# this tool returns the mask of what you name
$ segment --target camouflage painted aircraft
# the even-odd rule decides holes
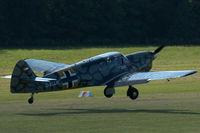
[[[71,65],[64,64],[46,61],[33,59],[22,60],[18,61],[13,71],[12,75],[8,76],[4,76],[1,78],[11,78],[10,89],[12,93],[30,93],[32,94],[28,101],[31,105],[34,102],[34,93],[66,90],[86,87],[93,86],[107,86],[104,90],[104,95],[108,98],[112,97],[115,92],[115,87],[124,86],[129,86],[127,92],[127,96],[134,100],[138,97],[139,93],[137,89],[131,86],[133,85],[146,83],[152,80],[168,79],[187,76],[198,72],[194,70],[180,71],[167,71],[153,72],[149,72],[152,67],[152,62],[157,56],[157,55],[164,46],[162,46],[154,51],[146,51],[142,52],[132,53],[128,55],[124,55],[118,52],[111,52],[102,54],[79,62]],[[38,72],[43,73],[43,77],[38,77],[34,74],[33,70]]]

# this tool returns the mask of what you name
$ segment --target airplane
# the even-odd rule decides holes
[[[11,93],[31,93],[31,97],[27,100],[30,105],[34,102],[34,93],[66,90],[86,87],[97,86],[105,86],[104,93],[105,97],[110,98],[114,95],[115,91],[115,87],[124,86],[128,86],[127,95],[130,99],[134,100],[138,98],[139,93],[137,89],[133,87],[133,85],[140,84],[148,83],[150,81],[155,80],[168,79],[182,77],[187,76],[193,74],[197,72],[196,70],[172,71],[168,71],[150,72],[152,65],[153,60],[157,57],[159,52],[165,47],[161,46],[154,51],[148,51],[133,53],[125,55],[119,52],[110,52],[95,56],[81,61],[71,65],[40,60],[34,59],[19,60],[16,64],[13,71],[12,75],[5,76],[1,76],[1,78],[11,78],[10,89]],[[40,77],[36,76],[33,70],[44,74]]]

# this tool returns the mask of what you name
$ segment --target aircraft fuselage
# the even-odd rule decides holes
[[[58,79],[55,81],[53,81],[41,84],[41,82],[39,86],[38,92],[54,91],[58,90],[62,90],[78,88],[90,86],[101,86],[111,84],[111,81],[115,81],[122,77],[123,76],[130,73],[142,71],[148,71],[151,69],[153,57],[150,56],[152,52],[142,52],[129,55],[125,56],[122,54],[118,52],[109,52],[111,53],[107,53],[100,55],[81,61],[70,66],[65,69],[51,73],[43,77]]]

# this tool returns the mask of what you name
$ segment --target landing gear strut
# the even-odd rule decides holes
[[[34,93],[32,93],[30,98],[28,99],[28,103],[31,104],[34,102]]]
[[[137,99],[137,98],[139,94],[139,93],[137,89],[131,86],[130,85],[127,92],[127,96],[128,96],[133,100]]]

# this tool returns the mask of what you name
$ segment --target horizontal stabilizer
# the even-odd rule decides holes
[[[54,80],[55,80],[57,79],[49,78],[36,77],[34,80],[34,81],[43,82],[48,82]],[[5,76],[0,76],[0,78],[11,79],[12,75],[7,75]],[[25,80],[27,79],[22,79]],[[28,78],[27,80],[29,80]]]
[[[8,75],[4,76],[0,76],[0,78],[2,78],[11,79],[11,75]]]
[[[57,80],[56,79],[48,78],[36,77],[34,81],[43,82],[48,82],[53,80]]]

